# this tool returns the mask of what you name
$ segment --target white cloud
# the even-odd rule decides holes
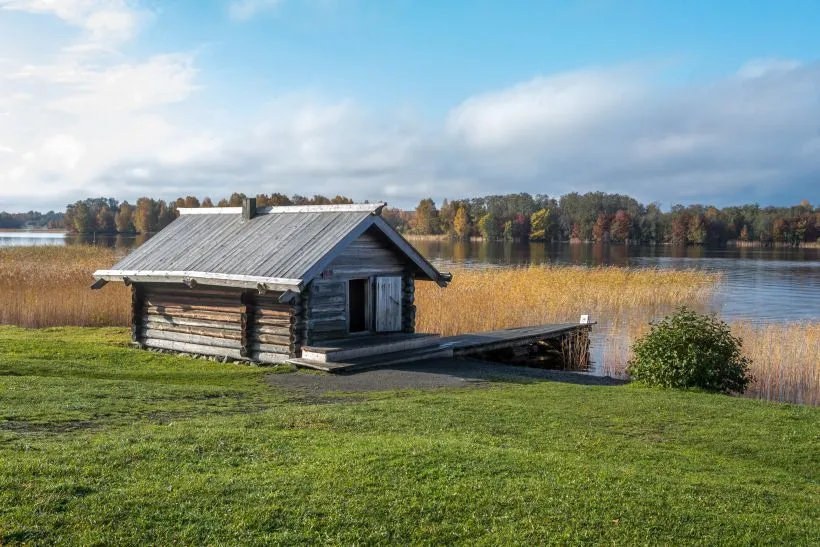
[[[151,170],[153,180],[139,180],[141,191],[172,194],[226,195],[233,191],[346,194],[359,199],[386,199],[406,207],[427,194],[440,198],[518,191],[558,194],[574,191],[600,190],[630,193],[645,201],[662,200],[668,205],[678,200],[748,201],[810,197],[811,177],[820,170],[820,158],[805,151],[815,149],[820,128],[820,108],[814,91],[820,83],[820,66],[802,66],[749,80],[731,76],[702,86],[656,87],[652,73],[620,69],[542,77],[502,90],[473,97],[456,106],[441,124],[425,123],[410,114],[379,115],[350,100],[335,101],[308,94],[282,96],[254,115],[254,124],[238,125],[220,139],[209,139],[201,150],[193,146],[181,161],[156,160],[138,165]],[[136,166],[127,163],[108,171],[106,181],[132,180],[121,175]]]
[[[453,110],[448,118],[448,128],[471,146],[483,148],[498,148],[520,143],[526,139],[541,139],[554,135],[566,136],[584,131],[591,125],[599,125],[606,120],[617,117],[619,106],[641,100],[645,91],[642,87],[636,71],[623,69],[609,70],[588,70],[536,78],[504,90],[487,93],[469,99]]]
[[[235,20],[242,21],[249,19],[262,12],[274,9],[281,4],[282,0],[233,0],[229,5],[228,10],[230,17]]]
[[[468,97],[437,122],[407,111],[378,112],[355,100],[307,93],[287,93],[257,107],[228,101],[201,105],[227,112],[220,123],[211,122],[204,109],[191,114],[190,100],[199,87],[197,59],[188,53],[170,52],[132,58],[112,51],[120,40],[135,36],[144,10],[125,2],[94,0],[44,1],[0,0],[0,7],[53,15],[84,32],[76,42],[50,44],[52,55],[1,59],[0,83],[0,209],[60,208],[70,201],[98,194],[132,200],[144,194],[170,199],[180,195],[223,197],[234,191],[343,194],[359,199],[384,199],[403,207],[431,194],[435,199],[517,191],[558,194],[574,191],[600,190],[630,193],[643,200],[751,201],[816,199],[815,178],[820,171],[820,102],[820,66],[781,60],[753,60],[737,72],[709,83],[660,85],[653,69],[638,66],[595,68],[542,76]]]
[[[126,41],[134,36],[140,27],[151,15],[148,10],[134,8],[131,3],[124,0],[0,0],[0,10],[21,11],[36,14],[47,14],[55,16],[74,26],[84,29],[87,34],[87,40],[94,43],[118,44]]]

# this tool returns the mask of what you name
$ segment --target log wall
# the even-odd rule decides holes
[[[260,295],[253,291],[223,288],[198,288],[190,289],[180,285],[162,284],[140,284],[134,286],[132,297],[132,337],[139,346],[189,353],[266,363],[278,363],[300,354],[302,339],[298,330],[304,326],[295,320],[295,312],[300,311],[301,304],[281,304],[277,301],[281,293],[275,292]]]

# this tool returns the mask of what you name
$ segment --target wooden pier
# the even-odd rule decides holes
[[[589,335],[592,324],[559,324],[507,329],[445,337],[433,334],[400,334],[367,336],[357,339],[346,338],[335,343],[327,343],[320,347],[303,347],[301,358],[294,358],[287,361],[298,366],[330,372],[345,372],[393,365],[435,358],[479,358],[484,360],[534,366],[562,365],[558,368],[581,369],[588,363]]]

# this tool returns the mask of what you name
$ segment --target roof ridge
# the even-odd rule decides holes
[[[256,215],[287,213],[309,213],[332,212],[367,212],[376,215],[380,215],[383,208],[387,205],[386,202],[376,202],[374,203],[344,204],[322,205],[302,205],[280,206],[261,207],[256,210]],[[242,207],[217,207],[201,208],[178,208],[179,215],[205,215],[228,214],[242,214]]]

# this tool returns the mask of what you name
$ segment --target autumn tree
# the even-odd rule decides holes
[[[156,205],[157,209],[157,222],[156,231],[163,229],[179,216],[179,213],[175,205],[176,204],[167,205],[163,200],[159,200]]]
[[[418,234],[434,234],[439,233],[439,222],[438,211],[433,200],[429,198],[421,200],[416,208],[413,223],[413,231]]]
[[[122,233],[130,233],[134,231],[133,216],[133,207],[126,201],[121,203],[115,217],[115,227],[117,232]]]
[[[72,217],[72,221],[74,230],[79,233],[85,233],[89,232],[91,227],[89,209],[87,205],[83,202],[79,202],[74,205]]]
[[[596,221],[592,229],[592,233],[595,241],[607,241],[609,238],[610,223],[611,221],[610,216],[603,212],[599,213]]]
[[[626,211],[621,209],[617,211],[610,225],[610,240],[614,242],[624,242],[629,239],[632,228],[632,216]]]
[[[113,233],[115,230],[115,214],[107,204],[100,207],[96,215],[96,231],[107,233]]]
[[[485,239],[498,239],[502,234],[497,217],[492,213],[488,213],[481,217],[478,222],[478,230]]]
[[[133,223],[136,230],[142,234],[147,234],[155,231],[158,220],[158,211],[155,202],[150,198],[146,197],[142,197],[137,200],[134,213]]]
[[[671,243],[674,245],[686,245],[688,241],[688,235],[689,215],[685,213],[681,213],[672,220],[671,227]]]
[[[546,241],[551,230],[552,222],[549,209],[544,208],[535,212],[531,215],[530,222],[531,228],[530,239],[536,241]]]
[[[707,227],[705,217],[699,214],[696,214],[691,217],[688,224],[687,239],[688,242],[695,245],[703,245],[707,238]]]
[[[457,239],[465,239],[469,237],[471,230],[470,220],[466,210],[464,207],[459,207],[453,219],[453,233]]]

